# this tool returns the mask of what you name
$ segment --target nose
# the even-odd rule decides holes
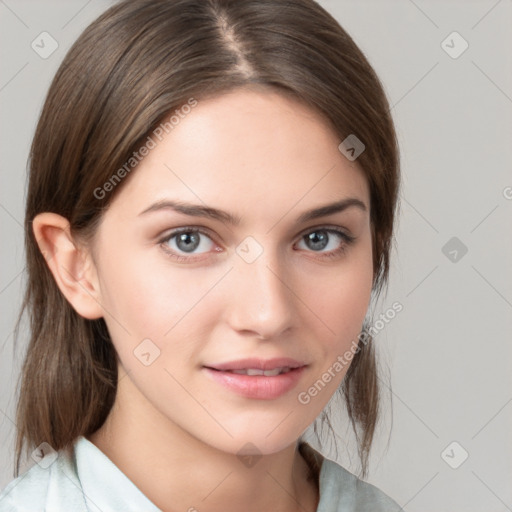
[[[233,269],[230,273],[227,310],[226,315],[231,328],[241,333],[258,337],[262,339],[276,339],[292,326],[292,321],[297,318],[295,310],[296,299],[293,290],[293,285],[290,272],[285,270],[285,266],[270,255],[270,251],[264,251],[256,261],[248,263],[236,255]]]

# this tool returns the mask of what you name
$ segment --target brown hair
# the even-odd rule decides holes
[[[125,0],[111,7],[83,32],[65,57],[51,84],[31,147],[25,230],[28,282],[16,332],[24,311],[29,313],[31,336],[22,371],[17,412],[16,476],[19,472],[21,453],[46,441],[56,450],[68,447],[80,435],[89,436],[103,424],[115,400],[117,380],[117,358],[104,319],[88,320],[78,315],[60,292],[33,235],[32,222],[37,214],[48,211],[68,218],[73,235],[87,240],[93,235],[103,212],[124,183],[119,183],[111,193],[99,198],[93,193],[114,175],[169,113],[187,103],[190,98],[201,100],[245,86],[265,87],[292,95],[324,116],[341,141],[353,133],[367,146],[357,161],[365,173],[370,189],[374,263],[374,294],[378,294],[387,279],[399,180],[398,144],[387,101],[381,83],[362,52],[332,16],[312,0]],[[341,388],[357,440],[364,474],[377,420],[379,392],[373,344],[367,339],[353,360]]]

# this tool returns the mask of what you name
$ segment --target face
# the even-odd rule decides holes
[[[200,102],[154,147],[129,176],[107,210],[93,241],[93,252],[105,321],[134,396],[133,403],[144,404],[144,421],[179,430],[221,450],[236,453],[249,441],[263,453],[273,453],[295,442],[319,414],[339,386],[348,368],[345,352],[354,347],[369,304],[373,276],[369,192],[363,172],[338,151],[339,139],[320,116],[302,104],[273,92],[239,91]],[[337,207],[322,211],[317,209],[336,203]]]

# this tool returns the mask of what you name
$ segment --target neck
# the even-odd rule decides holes
[[[88,438],[135,484],[145,496],[164,512],[179,510],[207,512],[233,510],[243,510],[247,512],[270,510],[277,512],[315,512],[318,504],[318,475],[312,475],[310,468],[298,450],[297,444],[293,444],[278,452],[251,458],[224,452],[192,436],[166,417],[155,415],[155,411],[141,395],[135,400],[134,385],[129,378],[124,378],[116,396],[116,401],[104,425]]]

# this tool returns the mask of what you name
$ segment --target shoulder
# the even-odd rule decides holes
[[[324,500],[327,503],[336,504],[337,508],[326,508],[326,512],[332,510],[334,512],[339,510],[350,511],[397,512],[403,509],[392,499],[382,491],[375,486],[360,479],[335,462],[328,459],[325,459],[322,465],[322,471],[321,476],[324,480],[324,496],[320,495],[320,501]],[[319,506],[319,512],[322,510]]]
[[[71,450],[59,450],[61,451],[47,453],[44,457],[22,474],[8,484],[0,494],[0,512],[28,512],[70,510],[81,512],[87,511],[79,481],[77,477]]]
[[[390,497],[375,486],[360,479],[337,463],[325,457],[308,445],[301,449],[307,451],[319,461],[320,470],[319,477],[319,503],[317,512],[363,512],[367,511],[376,512],[398,512],[403,509]]]
[[[0,495],[0,512],[117,512],[121,510],[125,512],[155,512],[159,510],[104,453],[85,437],[79,436],[69,448],[48,453],[26,472],[8,484]]]

